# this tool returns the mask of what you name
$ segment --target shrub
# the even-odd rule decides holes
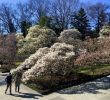
[[[91,66],[103,64],[110,64],[110,55],[109,57],[110,53],[110,52],[105,52],[107,51],[103,52],[98,52],[90,53],[86,53],[81,55],[76,59],[75,64],[77,66]]]
[[[110,26],[106,25],[107,26],[103,26],[103,27],[100,31],[100,37],[109,37],[110,35]]]
[[[89,39],[83,42],[81,46],[82,46],[81,48],[82,50],[86,49],[87,52],[80,54],[78,58],[76,59],[75,64],[75,65],[80,66],[91,66],[95,64],[110,64],[109,61],[110,63],[110,39],[106,37],[106,38],[91,39]]]
[[[81,39],[81,35],[80,32],[76,29],[68,29],[70,30],[65,30],[62,32],[61,33],[58,39],[59,42],[63,43],[72,44],[70,45],[75,45],[76,46],[77,45],[81,42],[80,37]]]

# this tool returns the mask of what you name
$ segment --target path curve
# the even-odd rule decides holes
[[[39,93],[33,90],[22,84],[21,85],[21,90],[20,88],[21,93],[20,94],[15,92],[14,89],[15,91],[14,86],[14,84],[12,84],[12,88],[13,86],[12,91],[12,95],[9,95],[9,91],[8,90],[6,95],[5,92],[6,85],[5,84],[5,80],[4,80],[6,76],[6,74],[4,74],[0,73],[0,100],[37,100],[43,97],[42,96],[40,93]]]
[[[13,95],[9,95],[4,93],[6,86],[4,81],[4,77],[7,75],[0,74],[0,100],[35,100],[39,99],[40,100],[110,100],[110,76],[105,77],[89,82],[76,86],[75,86],[68,88],[52,93],[48,95],[43,96],[39,93],[29,88],[22,84],[21,87],[21,92],[23,93],[19,94],[14,92],[14,85],[13,88]]]

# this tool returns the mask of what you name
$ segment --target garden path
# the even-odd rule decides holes
[[[35,100],[39,99],[40,100],[110,100],[110,76],[105,77],[89,82],[79,85],[68,88],[52,93],[51,94],[42,96],[41,94],[29,88],[24,85],[21,85],[21,92],[23,92],[19,94],[14,92],[14,87],[13,90],[13,95],[9,95],[7,92],[7,96],[4,92],[6,86],[4,82],[4,77],[7,75],[0,74],[0,100]]]
[[[8,90],[6,95],[5,93],[5,89],[6,87],[4,79],[5,79],[6,75],[7,74],[1,74],[0,72],[0,100],[36,100],[41,98],[43,96],[41,94],[33,90],[22,84],[21,87],[20,91],[21,89],[21,93],[20,94],[15,92],[14,89],[14,83],[12,86],[12,95],[9,95],[8,91],[9,92]]]

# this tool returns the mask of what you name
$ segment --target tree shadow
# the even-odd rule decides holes
[[[24,98],[29,98],[32,99],[30,98],[36,99],[40,99],[37,97],[44,97],[40,94],[28,93],[20,93],[18,94],[12,94],[12,96]]]
[[[108,77],[104,77],[93,81],[81,84],[82,85],[75,86],[65,89],[58,91],[58,93],[63,94],[80,94],[85,93],[83,92],[90,93],[94,94],[103,93],[98,91],[101,90],[106,90],[110,89],[110,76],[106,76]]]
[[[6,84],[5,79],[7,75],[7,73],[0,73],[0,86],[1,86]]]
[[[6,84],[5,79],[0,79],[0,86],[1,86]]]

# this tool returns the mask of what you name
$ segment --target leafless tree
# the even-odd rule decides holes
[[[0,6],[0,20],[1,20],[3,25],[5,28],[5,32],[11,33],[16,32],[16,29],[14,25],[15,24],[14,20],[15,21],[14,19],[15,17],[14,13],[12,9],[9,5],[3,4]]]
[[[35,22],[38,22],[42,16],[47,16],[49,14],[50,8],[50,1],[48,0],[29,0],[29,1],[28,5],[31,11],[32,11],[34,16],[33,16],[35,20]]]
[[[75,11],[77,7],[78,1],[80,0],[55,0],[52,4],[51,11],[50,15],[54,21],[55,24],[56,22],[56,27],[60,28],[61,30],[66,29],[69,27],[71,16]]]
[[[92,5],[88,7],[88,14],[90,17],[92,21],[93,23],[94,21],[95,27],[96,29],[98,33],[99,33],[99,32],[101,28],[106,22],[106,14],[109,7],[108,5],[100,3],[98,3],[93,5]]]
[[[30,7],[29,3],[26,3],[24,4],[20,2],[17,4],[17,13],[19,17],[19,22],[26,21],[31,21],[33,14],[33,12],[31,8]]]

